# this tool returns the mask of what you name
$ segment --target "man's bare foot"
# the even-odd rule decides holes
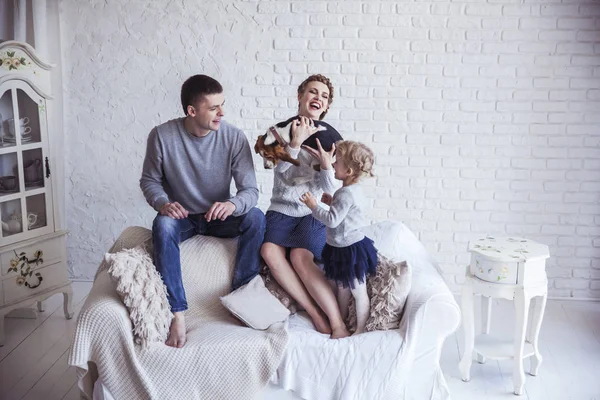
[[[353,332],[351,336],[355,336],[366,332],[363,330],[358,330],[354,332],[354,334]]]
[[[350,336],[350,332],[347,330],[346,326],[342,324],[340,327],[336,327],[332,328],[332,329],[331,339],[339,339],[344,338]]]
[[[311,319],[316,330],[321,333],[326,334],[331,334],[332,330],[326,317],[320,313],[315,314],[317,315],[310,315]]]
[[[185,321],[183,312],[175,312],[174,317],[171,323],[170,328],[169,334],[166,343],[166,345],[173,347],[180,348],[184,346],[186,342],[186,332]]]

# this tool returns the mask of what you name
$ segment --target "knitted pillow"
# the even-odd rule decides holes
[[[405,303],[411,288],[411,276],[412,274],[410,266],[406,261],[399,262],[395,262],[379,254],[376,275],[367,277],[367,289],[371,303],[370,306],[370,314],[366,324],[366,331],[396,329],[399,327]],[[355,303],[353,298],[351,298],[349,307],[350,307],[347,323],[349,330],[353,332],[356,328],[356,322]]]
[[[152,342],[166,342],[172,317],[167,299],[167,290],[146,248],[143,244],[131,249],[125,249],[113,254],[109,253],[105,254],[105,261],[108,265],[108,273],[116,284],[116,291],[128,310],[133,326],[134,342],[146,347]]]

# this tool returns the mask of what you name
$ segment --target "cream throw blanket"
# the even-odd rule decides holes
[[[221,305],[219,297],[229,293],[238,240],[196,236],[181,244],[182,272],[189,308],[186,314],[188,341],[182,349],[172,348],[158,342],[145,349],[134,343],[131,323],[126,309],[117,294],[103,263],[99,269],[92,289],[80,313],[69,358],[69,365],[77,367],[80,387],[86,396],[91,399],[95,380],[100,375],[105,385],[116,399],[251,399],[264,387],[279,365],[288,339],[286,327],[283,323],[274,325],[265,331],[257,331],[244,326]],[[125,230],[110,250],[112,254],[124,248],[132,248],[150,239],[152,233],[145,228],[133,227]]]

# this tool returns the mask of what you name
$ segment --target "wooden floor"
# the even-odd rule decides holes
[[[80,399],[79,392],[76,382],[76,375],[74,369],[67,366],[68,352],[76,322],[76,319],[85,297],[91,288],[91,283],[83,282],[73,282],[74,293],[73,306],[76,315],[70,320],[65,320],[62,303],[63,298],[62,294],[55,295],[45,302],[45,312],[39,313],[38,319],[27,319],[5,318],[5,325],[6,340],[3,347],[0,347],[0,400],[19,399],[35,400],[70,399]]]
[[[508,361],[488,361],[484,364],[473,363],[470,382],[462,382],[457,368],[462,346],[462,334],[461,330],[448,337],[440,360],[453,400],[493,400],[500,399],[545,400],[600,400],[600,302],[586,302],[549,300],[540,336],[540,348],[543,358],[539,376],[533,377],[528,375],[523,396],[517,397],[512,394],[512,363]],[[91,283],[75,282],[74,287],[74,301],[75,317],[70,321],[65,320],[62,309],[62,295],[57,295],[47,300],[46,309],[36,320],[8,318],[5,323],[7,338],[5,345],[0,348],[0,400],[25,399],[30,400],[79,399],[75,371],[67,366],[68,351],[77,316],[86,295],[91,287]],[[508,337],[512,336],[513,316],[512,303],[498,299],[494,304],[492,332]],[[526,360],[525,367],[527,372],[529,364]]]
[[[462,355],[463,343],[462,327],[446,341],[440,362],[454,400],[476,399],[583,400],[600,400],[600,303],[563,300],[548,300],[539,339],[539,347],[543,360],[537,377],[529,375],[529,359],[524,362],[526,377],[525,391],[522,396],[515,396],[513,392],[512,371],[512,360],[501,361],[487,360],[485,364],[480,364],[474,361],[471,370],[471,379],[468,383],[461,380],[457,364]],[[495,299],[493,304],[491,333],[502,338],[513,338],[514,316],[513,302]],[[479,326],[480,305],[476,300],[476,333]]]

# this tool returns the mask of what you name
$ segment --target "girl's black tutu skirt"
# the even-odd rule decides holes
[[[324,265],[325,274],[327,278],[335,281],[340,284],[345,288],[349,287],[353,289],[355,280],[361,283],[365,282],[365,276],[375,274],[377,263],[377,251],[371,239],[365,236],[362,240],[346,247],[336,247],[326,244],[323,250],[322,257]]]

